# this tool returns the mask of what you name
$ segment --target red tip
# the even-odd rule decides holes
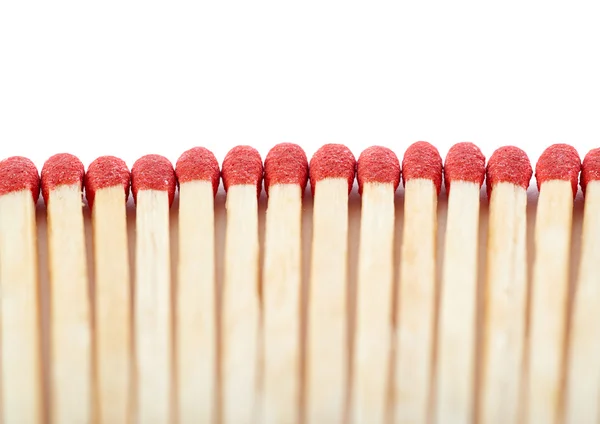
[[[318,181],[329,178],[344,178],[348,180],[348,194],[351,191],[355,176],[356,166],[356,161],[354,156],[350,150],[345,146],[341,144],[326,144],[316,151],[311,159],[309,167],[310,173],[310,179],[313,196]]]
[[[37,169],[31,160],[24,157],[15,156],[0,161],[0,195],[23,190],[30,190],[32,194],[34,203],[36,203],[39,196],[40,186],[40,181]]]
[[[458,143],[451,147],[446,157],[444,169],[446,188],[449,192],[452,181],[463,181],[476,183],[482,186],[485,176],[485,157],[477,146],[469,142]]]
[[[75,156],[67,153],[57,154],[49,158],[42,167],[41,176],[42,195],[46,203],[48,203],[49,193],[55,188],[62,185],[71,185],[76,184],[83,185],[84,173],[84,167],[80,160]]]
[[[257,189],[257,196],[260,192],[263,175],[263,166],[261,157],[257,150],[249,146],[242,145],[235,147],[228,152],[222,164],[222,174],[225,190],[234,185],[256,185]]]
[[[395,153],[386,147],[377,146],[373,146],[366,149],[361,153],[357,162],[357,177],[359,188],[359,193],[362,194],[362,188],[364,183],[369,183],[373,182],[380,183],[392,183],[395,191],[399,184],[401,171],[399,161]]]
[[[92,208],[97,190],[115,186],[123,186],[125,195],[124,201],[126,202],[129,195],[130,179],[130,173],[128,168],[124,161],[114,156],[102,156],[93,161],[89,166],[85,176],[85,183],[86,195],[90,209]]]
[[[418,141],[409,146],[404,155],[402,166],[402,174],[404,184],[411,179],[427,179],[432,180],[437,190],[438,196],[441,189],[442,177],[442,159],[437,149],[429,143],[424,141]]]
[[[308,176],[308,163],[306,155],[303,149],[298,145],[291,143],[280,143],[272,148],[267,155],[265,161],[264,168],[265,188],[268,195],[270,185],[281,184],[295,184],[300,185],[302,193],[306,187]]]
[[[530,182],[533,171],[527,154],[522,150],[513,146],[504,146],[496,150],[491,156],[488,162],[487,169],[487,188],[488,198],[495,184],[502,182],[507,182],[521,187],[527,190]]]
[[[218,163],[213,153],[209,150],[203,147],[194,147],[181,155],[176,164],[175,172],[179,183],[194,181],[209,181],[212,183],[214,195],[216,195],[219,184],[220,172]]]
[[[576,195],[578,179],[581,168],[581,162],[577,151],[571,146],[567,144],[554,144],[546,149],[539,158],[536,165],[535,176],[537,181],[538,191],[544,182],[552,180],[563,180],[571,182],[574,196]]]
[[[161,155],[151,154],[142,157],[135,162],[132,168],[131,175],[131,186],[134,199],[137,201],[137,194],[139,190],[147,190],[168,191],[169,205],[173,202],[176,186],[176,179],[174,170],[170,161]]]
[[[583,161],[582,171],[581,178],[581,184],[584,195],[588,183],[591,181],[595,181],[600,180],[600,148],[596,148],[588,152]]]

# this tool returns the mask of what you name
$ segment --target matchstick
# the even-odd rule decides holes
[[[42,386],[40,316],[35,207],[39,196],[39,177],[37,169],[29,159],[21,157],[11,157],[0,162],[0,291],[0,330],[1,364],[2,406],[0,420],[5,423],[37,423],[42,421]]]
[[[172,361],[172,326],[169,215],[169,208],[173,201],[176,185],[175,173],[171,164],[166,158],[158,155],[146,155],[136,161],[132,167],[131,176],[132,193],[136,202],[136,260],[134,308],[134,332],[137,399],[136,397],[136,423],[167,423],[173,420],[171,376],[173,372]]]
[[[448,192],[448,204],[440,301],[438,336],[437,370],[436,423],[467,423],[472,421],[474,388],[477,269],[478,235],[480,199],[480,188],[485,178],[485,158],[477,146],[471,143],[458,143],[451,148],[447,155],[444,168],[446,188]]]
[[[584,157],[581,178],[581,184],[585,197],[581,252],[580,256],[578,280],[574,301],[570,346],[570,355],[567,368],[569,372],[567,386],[566,423],[573,424],[597,422],[600,415],[600,338],[598,332],[598,323],[600,323],[600,274],[597,267],[600,262],[600,222],[599,218],[600,204],[600,149],[593,149]]]
[[[48,255],[50,286],[50,412],[52,423],[88,423],[92,421],[92,383],[91,310],[87,270],[84,225],[82,210],[82,187],[84,175],[84,166],[75,156],[68,154],[57,154],[48,159],[41,170],[42,193],[47,206],[48,220]]]
[[[561,422],[563,397],[562,388],[563,354],[566,332],[567,307],[573,200],[577,190],[577,185],[581,164],[577,151],[571,146],[564,144],[555,144],[546,149],[540,157],[536,165],[536,178],[540,193],[538,201],[535,229],[535,255],[533,270],[529,347],[529,370],[527,394],[527,411],[526,422],[530,424],[544,423],[555,424]]]
[[[88,168],[85,179],[86,196],[92,213],[95,272],[95,308],[96,390],[97,405],[96,422],[109,424],[128,423],[131,418],[131,372],[132,368],[131,323],[132,322],[130,293],[131,289],[128,248],[126,213],[126,202],[129,195],[130,174],[125,162],[118,158],[110,156],[103,156],[92,162]]]
[[[254,148],[247,146],[237,146],[228,152],[222,164],[222,177],[227,196],[226,202],[227,212],[227,222],[225,246],[225,263],[222,299],[222,351],[223,423],[240,424],[257,422],[257,407],[259,336],[260,309],[259,284],[258,197],[261,187],[263,175],[262,158]]]
[[[266,226],[263,283],[264,360],[264,395],[263,400],[264,422],[271,424],[290,424],[298,422],[299,414],[300,354],[300,339],[301,251],[301,226],[302,198],[308,178],[308,163],[304,151],[297,145],[289,143],[281,143],[271,149],[265,160],[265,188],[269,197],[266,215]]]
[[[345,146],[337,144],[327,144],[320,148],[312,157],[309,168],[311,185],[314,197],[313,209],[313,233],[308,304],[307,353],[306,363],[307,411],[306,416],[309,424],[338,423],[343,420],[349,368],[347,300],[348,230],[348,196],[352,188],[355,176],[356,161],[350,150]]]
[[[176,174],[179,184],[179,237],[178,282],[176,296],[176,335],[178,414],[179,424],[215,422],[216,380],[216,307],[214,204],[214,197],[217,191],[220,179],[219,164],[211,151],[201,147],[195,147],[183,153],[176,164]]]
[[[388,395],[389,369],[391,349],[394,257],[394,196],[400,180],[400,166],[397,156],[388,148],[377,146],[367,148],[361,154],[357,163],[357,176],[362,202],[356,302],[355,352],[353,357],[354,389],[352,418],[355,423],[385,423],[389,421]]]
[[[518,423],[522,397],[521,386],[521,376],[523,372],[523,362],[526,313],[527,278],[526,267],[526,220],[527,190],[532,174],[532,170],[528,157],[522,150],[512,146],[498,148],[490,157],[487,168],[487,189],[490,202],[489,210],[484,331],[482,379],[479,392],[481,397],[480,423]]]
[[[404,201],[404,220],[401,256],[399,286],[397,294],[396,353],[394,418],[396,423],[430,423],[432,418],[432,379],[433,349],[435,338],[436,252],[437,222],[437,201],[442,181],[442,160],[437,149],[427,142],[420,141],[413,144],[406,150],[402,164],[402,175],[405,188]]]

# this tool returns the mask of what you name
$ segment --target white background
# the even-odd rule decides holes
[[[401,158],[409,143],[425,139],[438,147],[443,156],[454,142],[473,141],[489,156],[499,145],[512,144],[525,148],[534,162],[545,147],[556,142],[572,143],[582,155],[600,143],[600,16],[593,2],[512,1],[382,2],[283,1],[207,2],[49,1],[1,0],[0,5],[0,156],[25,155],[40,165],[53,153],[68,152],[78,155],[86,165],[101,154],[119,155],[130,165],[143,154],[160,153],[175,161],[184,150],[200,144],[213,150],[220,162],[229,149],[238,144],[255,145],[264,156],[272,145],[285,141],[300,143],[309,156],[324,142],[347,143],[357,156],[363,148],[377,143],[393,148]]]

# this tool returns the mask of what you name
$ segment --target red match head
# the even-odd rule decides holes
[[[257,195],[261,194],[260,193],[263,176],[263,166],[261,157],[257,150],[252,147],[244,145],[240,145],[235,147],[228,152],[222,164],[222,176],[224,185],[226,192],[232,185],[255,185],[257,189]]]
[[[298,145],[291,143],[280,143],[272,148],[267,155],[265,160],[264,167],[265,188],[268,195],[270,185],[281,184],[296,184],[300,186],[303,193],[307,183],[308,175],[308,163],[306,155],[303,149]]]
[[[563,180],[571,182],[574,196],[576,195],[578,179],[581,168],[581,162],[577,151],[571,146],[567,144],[554,144],[546,149],[539,158],[536,165],[535,176],[537,181],[538,191],[544,182],[552,180]]]
[[[487,192],[489,197],[495,184],[503,182],[507,182],[521,187],[527,190],[533,171],[528,156],[523,150],[513,146],[504,146],[496,150],[491,156],[488,162],[487,169]]]
[[[123,187],[125,196],[124,201],[126,202],[129,195],[130,181],[130,173],[128,168],[124,161],[114,156],[102,156],[93,161],[89,166],[85,176],[85,183],[86,195],[90,209],[92,208],[97,190],[110,187],[119,186]]]
[[[581,183],[582,189],[585,195],[586,188],[588,183],[592,181],[596,181],[600,180],[600,148],[596,148],[589,151],[585,157],[583,161],[581,177]]]
[[[48,203],[49,193],[55,188],[62,185],[70,185],[79,184],[82,188],[84,177],[84,167],[80,160],[73,155],[66,153],[57,154],[49,158],[42,167],[41,176],[42,195],[46,203]]]
[[[444,166],[445,182],[447,191],[449,192],[452,181],[463,181],[476,183],[482,186],[485,176],[485,157],[477,146],[469,142],[458,143],[451,147],[446,157]]]
[[[168,191],[169,205],[173,202],[176,186],[176,179],[174,170],[170,161],[166,158],[162,156],[154,154],[150,154],[142,157],[135,162],[131,171],[131,186],[134,199],[137,201],[137,194],[139,190],[147,190]]]
[[[399,185],[401,171],[399,161],[394,152],[387,148],[379,146],[373,146],[364,150],[359,157],[357,164],[357,177],[359,188],[359,193],[362,193],[362,188],[364,183],[369,183],[373,182],[382,183],[392,183],[395,191]]]
[[[15,156],[0,161],[0,195],[23,190],[31,190],[34,203],[36,203],[39,196],[40,186],[40,181],[37,169],[31,160],[24,157]]]
[[[341,144],[326,144],[316,151],[311,159],[309,167],[311,187],[314,196],[317,181],[329,178],[343,178],[348,180],[348,194],[351,191],[354,181],[356,169],[356,161],[354,156],[350,150],[345,146]]]
[[[418,141],[409,146],[404,155],[402,163],[402,175],[404,184],[411,179],[427,179],[432,180],[439,194],[441,188],[442,178],[442,159],[437,149],[429,143],[424,141]]]
[[[220,172],[218,163],[213,153],[209,150],[203,147],[194,147],[181,155],[176,164],[175,172],[179,183],[194,181],[209,181],[212,183],[214,195],[216,195],[219,184]]]

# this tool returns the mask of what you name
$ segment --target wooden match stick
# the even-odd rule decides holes
[[[571,146],[564,144],[555,144],[546,149],[539,158],[536,167],[536,179],[540,191],[537,209],[535,229],[535,255],[533,270],[529,347],[529,373],[526,399],[528,404],[526,422],[530,424],[544,423],[555,424],[561,421],[563,396],[562,389],[563,356],[563,346],[566,340],[566,328],[570,253],[573,200],[577,190],[577,181],[581,166],[580,159],[576,150]]]
[[[600,341],[598,333],[598,324],[600,320],[600,274],[597,267],[600,262],[600,222],[598,218],[600,209],[600,149],[593,149],[584,157],[581,178],[581,184],[585,197],[581,250],[577,288],[575,293],[570,345],[570,355],[567,368],[569,372],[567,386],[566,423],[573,424],[597,422],[600,412]]]
[[[388,396],[389,369],[391,349],[394,257],[394,196],[400,180],[400,166],[397,156],[388,148],[377,146],[367,148],[361,154],[357,163],[357,177],[362,200],[356,305],[355,350],[353,358],[354,378],[354,393],[352,419],[357,423],[384,423],[389,421]]]
[[[131,323],[132,322],[130,293],[131,289],[128,248],[126,212],[126,202],[129,195],[130,174],[125,162],[118,158],[110,156],[103,156],[92,162],[88,168],[85,185],[88,204],[92,212],[95,271],[95,331],[97,403],[96,422],[109,424],[126,423],[131,420],[131,372],[132,368]]]
[[[176,164],[176,174],[179,184],[179,236],[178,281],[176,297],[176,335],[178,414],[179,424],[215,422],[214,409],[216,398],[216,307],[214,204],[214,197],[217,191],[220,179],[219,164],[211,151],[201,147],[196,147],[183,153]]]
[[[485,158],[477,146],[471,143],[458,143],[451,148],[446,158],[444,170],[446,187],[448,191],[448,204],[440,301],[437,362],[437,390],[435,414],[437,423],[467,423],[472,421],[474,389],[477,269],[478,234],[480,201],[480,188],[485,178]]]
[[[405,189],[403,238],[401,252],[400,276],[397,302],[396,373],[394,380],[395,392],[395,406],[394,410],[395,422],[402,423],[430,423],[432,418],[432,379],[433,349],[435,338],[436,257],[437,201],[442,181],[442,160],[437,149],[427,142],[421,141],[413,144],[406,150],[402,164],[402,172]]]
[[[0,162],[0,289],[2,294],[0,298],[0,330],[1,364],[2,406],[0,420],[5,423],[37,423],[42,421],[42,389],[40,315],[35,208],[39,193],[39,176],[35,165],[28,159],[21,157],[11,157]]]
[[[86,259],[86,251],[82,205],[82,187],[84,175],[84,166],[75,156],[68,154],[57,154],[48,159],[41,170],[42,191],[48,212],[48,250],[50,286],[50,371],[51,375],[50,400],[51,422],[56,423],[88,423],[92,421],[92,387],[91,310]]]
[[[482,379],[479,392],[481,396],[480,423],[518,423],[522,397],[521,384],[521,376],[523,372],[524,339],[525,335],[527,282],[526,263],[526,220],[527,190],[532,174],[532,170],[528,157],[522,150],[512,146],[498,148],[490,157],[487,168],[487,189],[490,202],[489,213],[485,307]]]
[[[225,264],[222,303],[222,351],[223,423],[240,424],[256,422],[257,406],[259,338],[260,307],[259,286],[258,197],[261,187],[263,175],[262,158],[254,148],[247,146],[238,146],[229,151],[222,164],[222,176],[226,192],[227,222],[225,246]]]
[[[173,201],[176,185],[175,173],[171,164],[166,158],[158,155],[146,155],[136,161],[132,167],[131,176],[132,193],[136,202],[136,266],[134,306],[134,332],[137,400],[136,398],[136,421],[142,423],[167,423],[173,421],[171,376],[173,372],[172,353],[172,327],[169,214],[169,208]]]
[[[347,301],[348,221],[348,196],[352,188],[355,176],[356,161],[350,150],[345,146],[338,144],[327,144],[320,148],[313,156],[310,163],[310,179],[314,197],[313,212],[313,233],[308,304],[307,353],[306,363],[307,411],[306,417],[309,424],[338,423],[343,420],[349,367]]]
[[[300,355],[300,339],[301,251],[301,226],[302,198],[308,178],[308,163],[305,153],[299,146],[289,143],[282,143],[271,149],[265,160],[265,188],[269,197],[266,218],[265,250],[263,274],[263,300],[264,344],[264,395],[263,400],[264,422],[271,424],[291,424],[297,422],[299,413]]]

